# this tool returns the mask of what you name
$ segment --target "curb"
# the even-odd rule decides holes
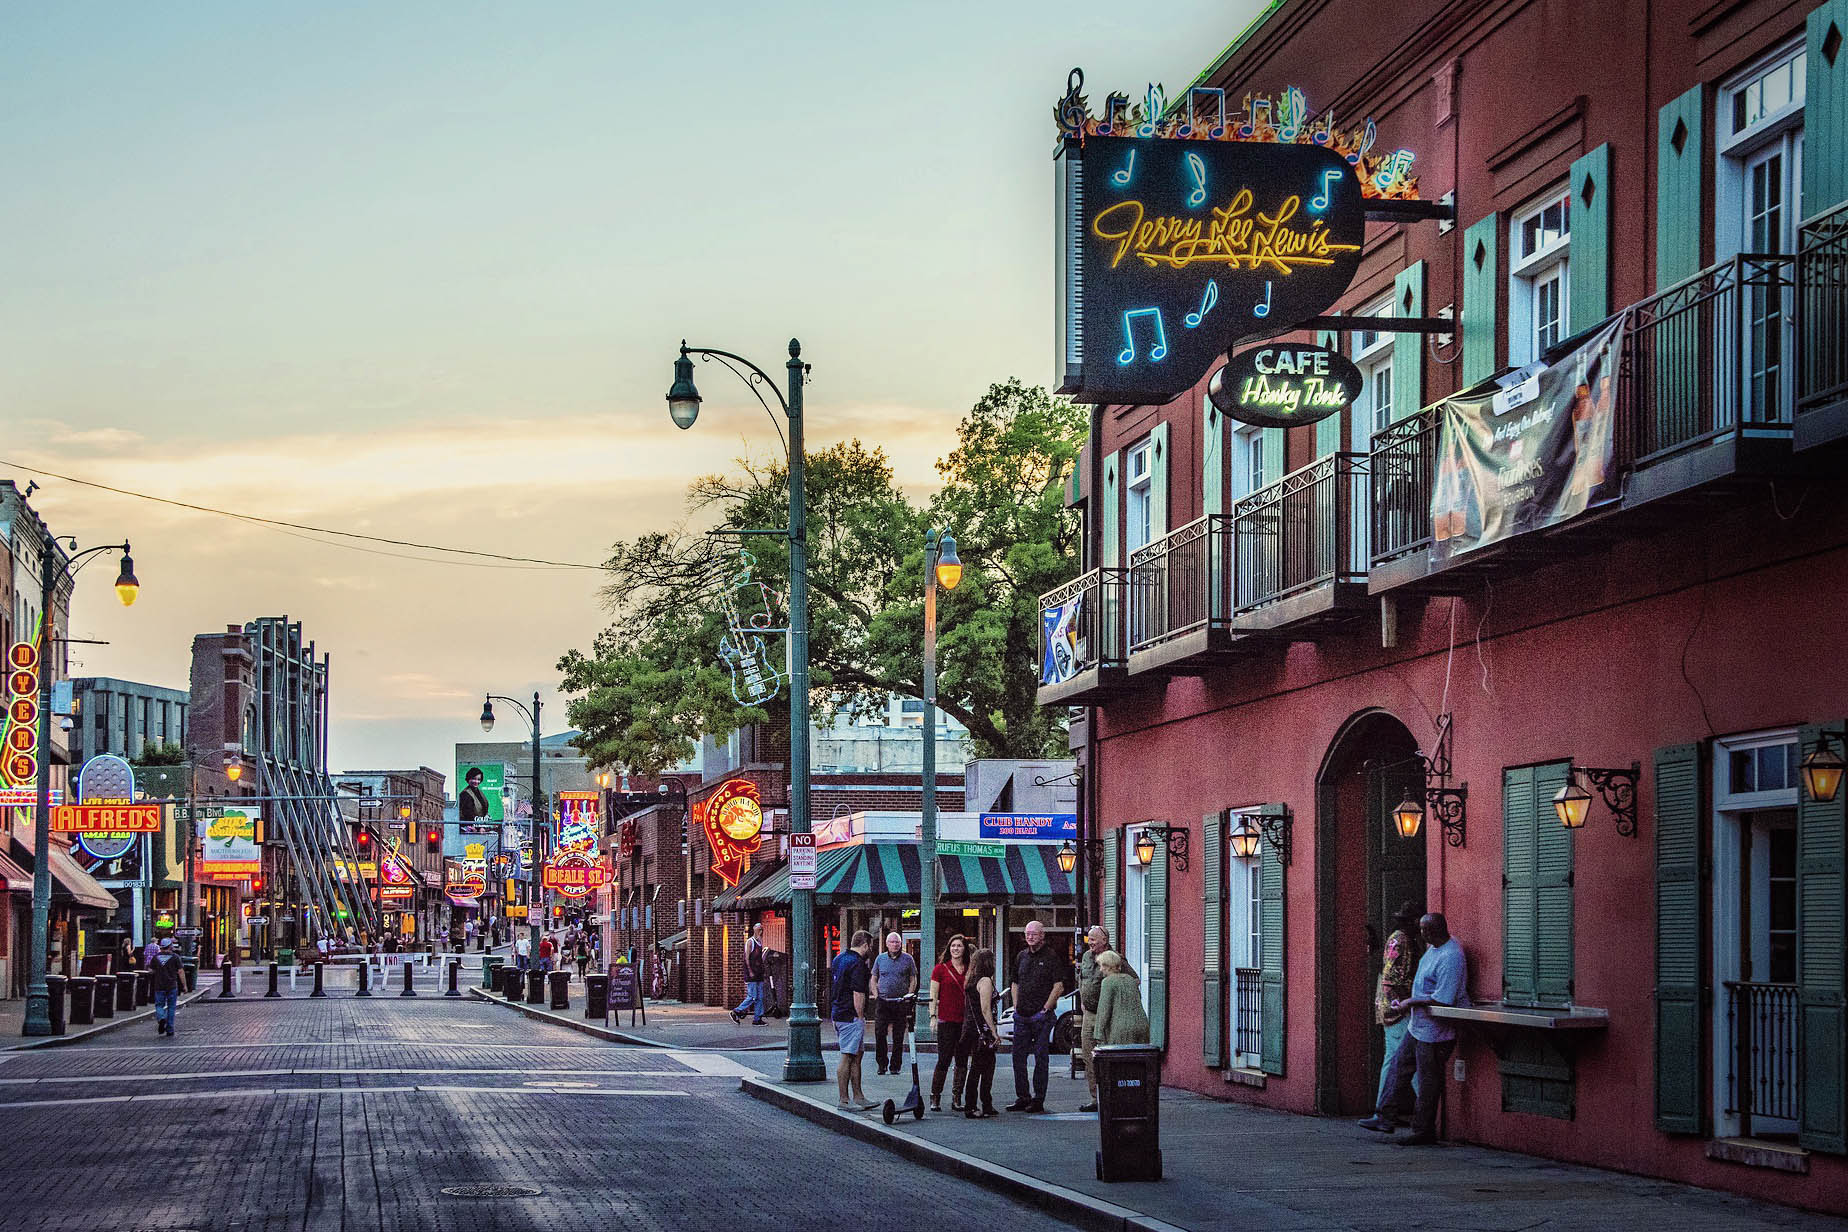
[[[754,1077],[741,1079],[740,1092],[830,1130],[879,1147],[908,1160],[983,1187],[1073,1225],[1098,1232],[1182,1232],[1181,1228],[1117,1204],[1025,1174],[839,1110],[802,1094],[781,1083]]]
[[[93,1037],[123,1027],[152,1019],[155,1010],[150,1006],[124,1016],[119,1014],[110,1021],[93,1025],[76,1032],[44,1037],[8,1046],[0,1051],[25,1051],[74,1045]],[[197,989],[178,1004],[182,1006],[190,1005],[208,995],[206,989]]]
[[[681,1052],[709,1052],[716,1053],[785,1051],[782,1043],[729,1048],[702,1046],[682,1046],[597,1025],[594,1021],[555,1012],[521,1002],[513,1002],[475,987],[467,987],[464,991],[471,998],[512,1009],[530,1018],[565,1027],[609,1041],[633,1046],[664,1049]]]

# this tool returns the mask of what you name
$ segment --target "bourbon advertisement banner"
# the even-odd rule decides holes
[[[1616,396],[1621,346],[1621,317],[1554,364],[1518,372],[1493,391],[1449,398],[1439,405],[1440,433],[1431,503],[1433,562],[1444,561],[1521,534],[1558,525],[1621,496],[1614,458]]]

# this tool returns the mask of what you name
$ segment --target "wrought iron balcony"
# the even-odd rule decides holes
[[[1795,447],[1800,450],[1832,442],[1848,441],[1848,201],[1802,224],[1796,261],[1796,306],[1799,355]]]
[[[1207,515],[1132,553],[1127,580],[1129,670],[1131,674],[1199,665],[1230,653],[1234,639],[1232,630],[1233,520],[1229,515]]]
[[[1371,516],[1368,455],[1339,452],[1321,458],[1237,502],[1232,515],[1234,524],[1233,619],[1239,632],[1269,632],[1289,627],[1293,635],[1310,633],[1316,626],[1347,616],[1366,602]]]
[[[1727,1000],[1727,1113],[1740,1116],[1740,1136],[1749,1137],[1759,1133],[1794,1132],[1800,1111],[1801,1075],[1798,1021],[1798,986],[1791,984],[1728,981],[1724,984]]]
[[[1125,628],[1123,604],[1125,569],[1095,569],[1040,597],[1038,704],[1083,705],[1106,698],[1122,688],[1125,674]]]

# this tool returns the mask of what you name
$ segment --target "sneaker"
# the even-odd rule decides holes
[[[879,1103],[872,1101],[867,1101],[860,1104],[859,1107],[862,1111],[868,1111],[880,1107]]]
[[[730,1011],[730,1016],[734,1024],[737,1025],[741,1023],[743,1016],[738,1010]]]
[[[752,1020],[752,1025],[757,1026],[765,1025],[765,1019],[760,1017]]]
[[[1032,1101],[1028,1099],[1019,1099],[1006,1106],[1005,1110],[1009,1112],[1022,1112],[1030,1110],[1032,1106]]]
[[[1094,1113],[1098,1111],[1098,1106],[1097,1102],[1093,1101],[1079,1106],[1078,1111],[1084,1113]]]
[[[1034,1100],[1028,1107],[1026,1111],[1032,1114],[1042,1114],[1047,1111],[1042,1100]]]
[[[1362,1128],[1370,1131],[1389,1135],[1394,1133],[1398,1127],[1397,1122],[1377,1114],[1356,1123]]]

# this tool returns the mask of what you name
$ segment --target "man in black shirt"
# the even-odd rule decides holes
[[[1025,928],[1026,947],[1016,958],[1011,988],[1014,1022],[1012,1053],[1017,1098],[1007,1111],[1045,1112],[1044,1100],[1048,1084],[1050,1043],[1057,1016],[1057,1003],[1073,982],[1066,957],[1045,944],[1045,928],[1039,921],[1030,921]],[[1028,1081],[1028,1056],[1033,1058],[1032,1085]]]

